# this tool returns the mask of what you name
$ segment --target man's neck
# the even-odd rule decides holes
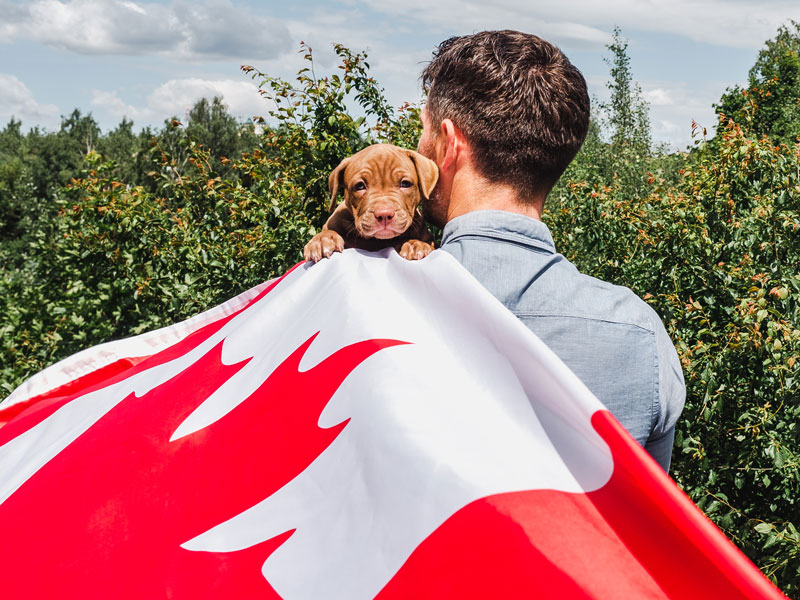
[[[467,213],[479,210],[498,210],[521,214],[541,221],[544,199],[532,199],[528,201],[520,201],[519,196],[511,186],[504,184],[497,184],[489,182],[482,178],[468,175],[462,177],[459,172],[453,180],[447,217],[447,221]]]

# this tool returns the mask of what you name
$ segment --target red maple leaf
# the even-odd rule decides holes
[[[207,398],[249,361],[227,366],[221,362],[222,343],[173,378],[140,397],[130,394],[26,481],[0,507],[0,572],[4,598],[278,598],[260,571],[264,561],[293,531],[236,552],[222,553],[188,551],[180,545],[268,497],[303,471],[340,433],[348,421],[324,430],[317,425],[321,411],[350,372],[376,351],[406,342],[376,339],[345,346],[305,373],[297,370],[302,357],[316,336],[312,336],[281,363],[247,399],[214,424],[170,442],[175,429]],[[204,335],[180,346],[181,354],[209,336]]]

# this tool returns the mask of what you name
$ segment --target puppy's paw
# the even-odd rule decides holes
[[[344,248],[344,240],[337,232],[330,230],[324,230],[314,236],[308,244],[304,248],[304,257],[306,261],[312,261],[316,263],[324,257],[328,258],[336,251],[341,252]]]
[[[402,257],[408,260],[418,260],[423,258],[429,254],[434,248],[433,244],[417,240],[409,240],[404,243],[399,253]]]

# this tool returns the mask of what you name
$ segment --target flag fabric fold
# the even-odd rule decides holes
[[[784,597],[691,502],[558,358],[446,253],[437,251],[422,261],[404,261],[392,250],[376,253],[348,250],[316,265],[301,264],[287,273],[182,324],[87,350],[33,376],[0,406],[0,570],[7,598],[342,598],[780,598]]]

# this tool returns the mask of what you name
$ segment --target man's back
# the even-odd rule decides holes
[[[541,222],[518,214],[493,210],[472,212],[452,220],[445,227],[441,248],[451,254],[553,350],[612,412],[640,444],[668,471],[676,421],[683,407],[685,390],[678,357],[657,314],[629,290],[579,273],[572,264],[556,252],[548,228]]]

